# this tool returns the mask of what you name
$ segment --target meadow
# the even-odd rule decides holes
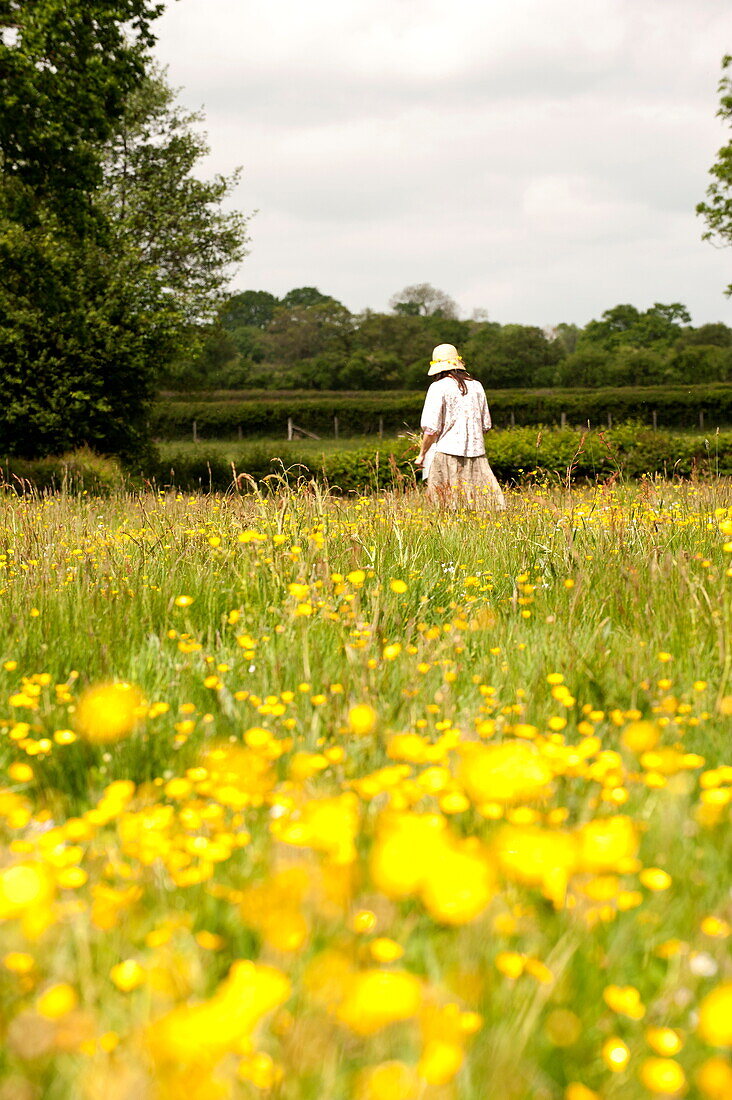
[[[732,483],[721,478],[676,484],[647,478],[633,484],[508,490],[506,512],[434,512],[418,491],[335,497],[315,484],[294,492],[200,495],[166,492],[0,496],[0,826],[4,843],[0,877],[0,1100],[239,1100],[634,1100],[655,1095],[732,1099],[732,906],[729,871],[732,854]]]

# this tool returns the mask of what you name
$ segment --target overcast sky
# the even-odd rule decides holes
[[[582,324],[621,301],[646,308],[655,301],[686,303],[696,324],[732,317],[723,289],[732,279],[732,249],[716,249],[700,239],[704,224],[693,211],[708,185],[708,169],[730,133],[716,116],[721,57],[732,52],[732,6],[728,0],[288,0],[176,0],[158,23],[158,54],[187,106],[204,109],[211,154],[207,169],[226,172],[241,164],[245,172],[235,197],[238,209],[258,212],[251,222],[251,251],[235,277],[234,286],[283,293],[294,286],[315,285],[355,310],[386,308],[390,296],[408,283],[429,282],[455,297],[463,317],[484,308],[492,320],[547,326],[563,320]]]

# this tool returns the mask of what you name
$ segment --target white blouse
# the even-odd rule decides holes
[[[484,432],[489,430],[492,425],[485,392],[480,382],[474,379],[466,380],[467,393],[462,394],[455,379],[449,377],[433,381],[427,392],[421,418],[421,429],[438,434],[438,438],[426,454],[422,475],[426,478],[434,452],[467,457],[477,457],[485,454]]]

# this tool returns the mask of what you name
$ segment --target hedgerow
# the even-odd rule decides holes
[[[311,433],[333,436],[336,417],[340,434],[375,434],[381,429],[390,434],[405,428],[418,429],[425,392],[298,394],[294,393],[266,394],[253,398],[223,392],[205,398],[165,397],[154,408],[151,427],[154,437],[167,440],[191,438],[194,429],[200,439],[231,439],[286,435],[288,417]],[[701,415],[706,430],[732,424],[732,385],[722,383],[696,386],[659,386],[597,389],[507,390],[489,392],[489,403],[496,427],[567,424],[576,427],[596,427],[633,419],[650,426],[654,424],[666,428],[699,428]]]
[[[571,429],[538,429],[518,428],[488,433],[486,440],[488,458],[497,477],[506,484],[547,479],[565,482],[648,475],[677,476],[732,475],[732,432],[719,432],[708,436],[656,431],[631,423],[608,430],[584,432]],[[174,485],[182,489],[225,490],[239,477],[241,487],[255,483],[274,486],[283,481],[314,480],[344,492],[411,486],[419,476],[414,467],[415,447],[408,439],[400,439],[353,450],[325,453],[314,459],[312,452],[300,455],[289,450],[285,464],[277,455],[275,446],[245,445],[231,451],[231,458],[223,458],[219,452],[185,448],[169,450],[154,470],[148,468],[147,475],[159,485]]]

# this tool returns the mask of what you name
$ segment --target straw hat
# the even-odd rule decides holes
[[[464,369],[464,363],[456,348],[450,344],[440,344],[434,348],[428,374],[430,376],[452,369]]]

